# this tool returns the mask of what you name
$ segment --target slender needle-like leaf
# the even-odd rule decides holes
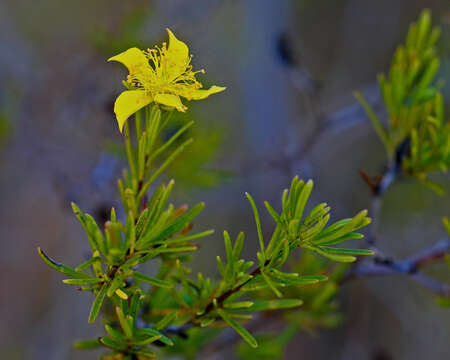
[[[264,241],[263,237],[262,230],[259,213],[257,209],[256,205],[253,199],[250,194],[246,192],[245,194],[249,201],[253,210],[254,215],[257,228],[259,243],[262,255],[264,256],[265,250]]]
[[[221,316],[223,320],[237,332],[251,347],[256,348],[258,347],[257,341],[255,339],[249,332],[230,316],[226,311],[221,309],[217,309],[217,313]]]
[[[94,323],[99,313],[101,307],[106,296],[108,285],[107,283],[104,283],[100,290],[97,294],[95,299],[92,305],[89,317],[89,323]]]

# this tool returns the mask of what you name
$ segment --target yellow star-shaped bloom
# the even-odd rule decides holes
[[[181,101],[180,96],[190,100],[200,100],[206,98],[210,95],[225,90],[225,87],[213,86],[206,90],[202,89],[202,85],[195,77],[198,72],[204,73],[204,70],[192,71],[191,58],[187,45],[178,39],[168,28],[169,42],[168,48],[164,42],[162,47],[156,47],[146,51],[133,47],[107,60],[110,61],[117,61],[126,66],[129,72],[127,83],[129,89],[121,93],[115,101],[114,108],[120,131],[122,131],[125,121],[140,109],[153,102],[167,106],[183,112],[187,109]]]

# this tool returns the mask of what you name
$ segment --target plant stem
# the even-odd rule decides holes
[[[355,265],[347,276],[342,279],[341,284],[346,282],[351,279],[366,276],[374,276],[398,274],[402,274],[410,276],[413,280],[419,283],[438,295],[445,297],[450,297],[450,284],[443,284],[423,274],[420,269],[426,265],[440,260],[448,254],[450,250],[450,240],[447,237],[432,246],[404,260],[399,260],[387,257],[376,256],[373,262],[367,263],[362,262]]]
[[[138,142],[141,135],[141,117],[142,113],[140,109],[135,115],[136,129],[136,134],[137,140]]]
[[[136,165],[134,159],[132,147],[131,142],[130,132],[129,125],[128,121],[126,121],[124,126],[125,130],[125,134],[126,150],[129,166],[132,179],[137,179]]]
[[[226,299],[238,291],[252,280],[258,275],[261,273],[261,267],[259,266],[254,270],[253,270],[251,274],[251,278],[246,281],[243,283],[233,288],[232,288],[225,292],[217,298],[215,298],[216,302],[217,302],[218,306],[221,306]],[[196,316],[188,322],[194,322],[200,318],[205,316],[209,313],[214,309],[214,303],[212,300],[206,307],[204,312],[200,315]],[[270,261],[266,261],[266,265],[268,262]]]

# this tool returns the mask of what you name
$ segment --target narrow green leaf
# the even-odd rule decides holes
[[[108,285],[109,284],[105,283],[103,285],[97,294],[93,303],[91,309],[89,317],[89,323],[93,323],[96,319],[98,315],[107,293]]]
[[[188,252],[192,252],[198,250],[198,247],[196,246],[179,246],[179,247],[159,248],[155,249],[155,250],[158,254],[167,253],[173,253]]]
[[[322,231],[314,240],[314,244],[330,244],[333,240],[338,239],[358,229],[367,225],[371,222],[371,219],[367,217],[367,210],[362,210],[356,215],[350,219],[345,219],[338,222],[330,226]]]
[[[286,261],[290,253],[290,251],[289,242],[285,239],[284,239],[281,241],[283,245],[283,249],[280,260],[279,261],[279,266],[283,265]]]
[[[323,275],[302,275],[295,278],[294,278],[289,279],[290,286],[291,285],[304,285],[315,284],[319,282],[328,280],[328,277]]]
[[[299,275],[298,273],[288,273],[280,271],[274,268],[269,270],[270,274],[274,277],[283,280],[287,280],[296,279],[300,276]]]
[[[320,248],[328,253],[334,254],[351,255],[371,255],[375,254],[375,252],[371,250],[361,249],[354,249],[340,248],[325,246],[320,246]]]
[[[246,192],[245,194],[249,201],[251,205],[254,215],[257,228],[259,243],[261,251],[261,253],[264,257],[265,252],[264,241],[263,237],[262,230],[259,213],[257,209],[256,205],[253,199],[250,194]]]
[[[328,238],[329,239],[323,238],[321,240],[322,234],[323,233],[321,233],[316,237],[311,240],[314,245],[333,245],[350,240],[355,239],[361,239],[365,236],[357,232],[352,232],[340,237],[331,240]]]
[[[166,288],[172,288],[174,284],[170,281],[151,277],[135,271],[134,270],[133,275],[137,280],[143,281],[155,286]]]
[[[88,228],[85,216],[82,212],[80,208],[73,202],[71,202],[72,209],[75,215],[78,219],[80,223],[85,231],[88,237],[88,240],[91,247],[92,252],[93,252],[97,249],[97,245],[92,237]]]
[[[85,214],[85,220],[89,238],[89,235],[98,250],[103,254],[105,255],[107,253],[107,249],[102,232],[101,231],[96,222],[92,216],[88,214]]]
[[[302,220],[305,207],[311,193],[314,185],[312,180],[308,180],[308,181],[303,187],[299,196],[297,200],[297,203],[295,209],[295,216],[294,214],[295,219],[299,220],[300,221]]]
[[[143,249],[149,244],[160,241],[167,238],[184,229],[193,219],[199,215],[206,205],[202,202],[194,206],[194,207],[177,218],[168,226],[164,229],[157,235],[149,238],[148,236],[141,238],[137,243],[137,249]]]
[[[237,302],[227,303],[222,306],[226,309],[246,309],[253,306],[252,305],[255,303],[252,301],[240,301],[242,302]]]
[[[141,357],[142,355],[143,359],[152,358],[156,358],[156,354],[153,352],[147,349],[142,348],[134,353],[140,357]]]
[[[102,346],[98,339],[89,339],[85,340],[79,340],[75,341],[73,345],[75,349],[82,350],[89,350],[98,348]]]
[[[175,182],[172,178],[167,185],[168,186],[164,186],[159,197],[155,203],[154,208],[151,213],[151,218],[150,225],[155,226],[161,219],[161,217],[166,207],[175,184]]]
[[[147,151],[147,140],[148,138],[146,132],[144,132],[138,141],[138,158],[137,162],[138,166],[137,165],[138,171],[138,179],[143,179],[144,177],[145,172],[146,168],[145,164]]]
[[[268,212],[278,225],[282,226],[283,225],[282,220],[280,216],[274,209],[268,201],[265,201],[264,203]]]
[[[193,142],[193,139],[189,139],[179,146],[165,161],[152,175],[148,181],[144,184],[141,190],[138,195],[138,199],[141,199],[147,191],[150,186],[157,177],[176,159],[181,153],[185,148]]]
[[[110,297],[114,295],[115,291],[121,287],[123,283],[123,279],[121,275],[116,273],[115,277],[112,280],[109,285],[107,292],[107,296]]]
[[[270,256],[270,260],[267,266],[269,268],[270,268],[276,265],[277,260],[280,259],[280,252],[283,253],[284,246],[283,246],[286,241],[284,238],[283,240],[279,240],[273,251],[269,251],[270,245],[267,249],[267,253],[269,258]],[[283,263],[280,263],[280,267],[282,264]]]
[[[142,233],[145,232],[147,226],[149,221],[150,215],[150,213],[149,208],[146,208],[141,214],[136,224],[135,229],[136,234],[136,238],[139,239]],[[153,208],[153,207],[154,206],[150,207]]]
[[[91,279],[84,278],[80,279],[67,279],[63,280],[63,283],[71,285],[87,285],[99,283],[103,281],[103,279]]]
[[[421,51],[423,46],[425,43],[430,31],[431,25],[431,15],[429,10],[424,10],[421,14],[419,20],[417,24],[417,37],[416,44],[415,44],[418,51]]]
[[[132,297],[131,302],[129,314],[135,319],[138,317],[138,312],[141,304],[141,300],[142,292],[140,289],[137,289],[135,293]],[[133,328],[135,327],[134,325]]]
[[[136,240],[136,233],[135,222],[132,211],[131,213],[131,210],[128,214],[127,221],[126,238],[126,242],[127,248],[129,253],[132,254],[134,253]]]
[[[282,309],[292,308],[301,306],[303,303],[303,301],[298,299],[276,299],[274,300],[258,300],[254,301],[253,305],[244,310],[247,311],[262,311]]]
[[[282,212],[283,214],[286,210],[287,206],[288,193],[288,189],[284,189],[282,195]]]
[[[127,212],[131,209],[128,208],[125,193],[125,187],[123,182],[120,178],[117,182],[118,187],[120,195],[121,200],[126,212]]]
[[[109,324],[105,324],[105,328],[106,332],[110,335],[110,337],[120,343],[124,343],[125,340],[122,334],[122,333],[115,329],[111,326]]]
[[[234,261],[238,261],[242,251],[244,243],[245,238],[245,234],[242,232],[240,232],[237,237],[235,242],[234,245],[232,253],[233,253],[233,257]]]
[[[144,346],[148,344],[152,343],[158,340],[160,340],[161,336],[157,335],[159,336],[151,336],[146,338],[146,339],[140,341],[136,341],[133,343],[137,346]]]
[[[360,92],[356,91],[355,90],[354,95],[364,109],[372,124],[375,130],[385,146],[386,149],[389,155],[392,153],[392,148],[390,140],[388,135],[381,122],[373,109]]]
[[[269,277],[268,275],[263,272],[261,272],[261,274],[263,278],[269,287],[274,293],[277,297],[282,297],[282,293],[278,290],[276,286]]]
[[[122,343],[119,342],[110,337],[106,336],[99,338],[99,342],[105,346],[115,350],[121,350],[125,348],[126,346],[126,344]]]
[[[124,313],[121,307],[117,306],[116,306],[115,310],[116,310],[117,317],[124,333],[126,338],[131,339],[133,336],[133,331],[127,318],[126,318]]]
[[[151,328],[143,328],[145,329],[140,329],[140,333],[146,334],[148,336],[158,336],[160,341],[169,346],[173,346],[174,344],[174,342],[168,337],[162,333],[155,329]]]
[[[298,231],[300,223],[300,220],[298,219],[291,219],[288,225],[288,235],[292,238],[296,238],[298,235]]]
[[[283,211],[288,217],[288,219],[292,219],[294,217],[296,205],[297,205],[297,200],[298,196],[302,189],[304,185],[304,181],[303,180],[299,180],[298,176],[296,176],[292,179],[289,191],[289,193],[288,200],[286,205],[286,209],[283,209]]]
[[[323,250],[318,247],[308,246],[303,246],[306,248],[316,252],[321,255],[335,261],[342,262],[353,262],[357,259],[353,256],[334,254],[330,253]]]
[[[159,331],[160,331],[166,328],[172,324],[175,320],[177,317],[177,313],[178,312],[174,311],[165,316],[158,322],[155,324],[154,328]]]
[[[96,279],[87,274],[80,272],[77,271],[69,267],[59,263],[55,261],[46,255],[44,251],[39,247],[37,249],[39,254],[44,261],[51,267],[60,272],[66,275],[76,278]]]
[[[228,260],[228,264],[233,263],[233,249],[230,237],[227,231],[224,231],[224,240],[226,252],[227,260]]]
[[[129,125],[129,121],[126,121],[124,125],[125,134],[126,152],[129,166],[131,174],[133,179],[136,179],[137,177],[136,165],[136,161],[134,157],[131,141]]]
[[[163,239],[159,241],[152,242],[152,244],[165,244],[169,245],[169,244],[173,245],[174,244],[185,243],[189,241],[205,237],[213,234],[215,230],[208,230],[206,231],[191,235],[179,237],[171,239]]]
[[[257,342],[253,336],[243,327],[236,321],[225,311],[220,308],[216,310],[217,312],[227,324],[235,330],[251,347],[256,348],[258,346]]]
[[[224,265],[220,256],[216,256],[216,258],[218,269],[223,279],[226,275],[226,270]]]

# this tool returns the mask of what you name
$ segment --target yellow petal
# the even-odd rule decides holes
[[[199,100],[207,98],[208,96],[213,94],[216,93],[224,91],[227,88],[214,85],[208,89],[193,89],[187,86],[182,90],[180,91],[180,95],[184,97],[189,100]]]
[[[169,35],[169,44],[166,55],[165,60],[167,63],[167,70],[169,81],[175,78],[181,74],[186,70],[186,66],[188,65],[190,60],[189,55],[189,50],[187,45],[183,42],[177,39],[170,29],[166,29]]]
[[[135,47],[133,47],[119,54],[108,59],[108,61],[117,61],[121,63],[126,66],[130,73],[135,73],[137,68],[144,68],[149,65],[147,58],[141,50]]]
[[[121,133],[126,120],[133,114],[143,107],[147,105],[152,102],[152,97],[147,92],[140,90],[128,90],[121,93],[118,97],[115,102],[114,109],[119,127]]]
[[[186,108],[182,103],[180,98],[176,95],[170,94],[157,94],[154,99],[154,101],[163,105],[176,108],[177,110],[181,112],[185,112]]]
[[[169,35],[169,40],[168,53],[171,58],[173,58],[174,62],[179,62],[179,63],[183,62],[185,63],[189,58],[189,50],[187,45],[183,42],[177,39],[173,33],[170,29],[166,29]]]

